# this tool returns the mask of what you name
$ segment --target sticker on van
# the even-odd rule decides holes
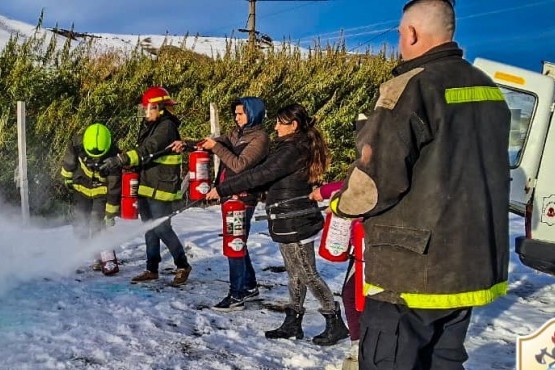
[[[555,224],[555,195],[551,195],[548,197],[544,197],[543,201],[542,212],[541,222],[551,226]]]

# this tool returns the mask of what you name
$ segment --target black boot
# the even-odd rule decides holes
[[[318,335],[313,338],[313,343],[319,345],[324,346],[328,346],[336,344],[339,340],[349,337],[349,330],[345,325],[342,318],[339,304],[335,301],[335,312],[326,314],[322,314],[326,320],[326,326],[324,332]]]
[[[304,333],[302,329],[302,320],[305,312],[300,313],[291,308],[287,307],[285,310],[286,314],[285,320],[279,328],[265,332],[265,337],[269,339],[286,338],[296,337],[296,339],[301,339],[304,337]]]

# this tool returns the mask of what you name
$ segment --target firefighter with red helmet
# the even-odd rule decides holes
[[[68,189],[72,190],[73,210],[73,224],[76,235],[82,238],[88,238],[98,233],[105,224],[112,225],[115,217],[120,211],[121,173],[118,169],[109,170],[100,168],[105,158],[118,154],[118,148],[112,141],[111,134],[108,128],[99,122],[87,127],[84,133],[74,135],[67,147],[63,160],[61,174]]]
[[[174,106],[178,103],[170,97],[169,92],[165,88],[158,86],[148,88],[143,94],[141,101],[144,117],[138,139],[136,148],[104,160],[103,168],[120,168],[124,166],[136,167],[140,170],[138,191],[139,201],[139,211],[142,221],[148,221],[170,215],[173,211],[173,202],[182,199],[181,184],[181,169],[182,159],[181,155],[165,149],[173,142],[180,139],[178,128],[181,124],[174,112]],[[172,256],[177,269],[172,286],[179,286],[186,282],[192,268],[188,262],[181,242],[172,228],[171,218],[145,233],[147,262],[145,271],[132,279],[134,283],[158,279],[158,271],[161,260],[160,247],[162,241],[168,248]]]

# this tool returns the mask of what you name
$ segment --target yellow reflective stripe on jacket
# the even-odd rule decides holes
[[[81,193],[90,198],[102,195],[106,195],[107,193],[107,186],[101,186],[94,188],[91,189],[79,184],[73,184],[73,189]]]
[[[129,158],[129,165],[132,166],[138,166],[140,163],[139,156],[136,150],[132,150],[127,152],[126,153]]]
[[[406,303],[408,307],[422,309],[445,309],[466,307],[481,306],[492,302],[498,297],[507,293],[508,287],[508,281],[503,281],[487,289],[482,290],[458,293],[444,294],[408,293],[401,293],[400,296]],[[364,295],[374,295],[384,290],[377,286],[371,284],[365,283],[364,290]]]
[[[65,178],[69,178],[70,180],[73,176],[73,172],[70,171],[66,171],[62,166],[61,173],[60,171],[61,175]]]
[[[116,205],[108,203],[106,203],[105,210],[105,212],[111,214],[115,214],[119,213],[120,209],[119,203],[118,205]]]
[[[178,200],[182,199],[182,195],[181,191],[174,193],[167,192],[159,190],[143,185],[139,185],[138,194],[142,196],[152,198],[157,200],[166,201],[171,201]]]
[[[161,164],[170,165],[181,165],[182,161],[182,157],[181,153],[176,155],[168,155],[162,156],[153,160],[153,162]]]
[[[504,97],[502,93],[498,87],[482,86],[472,86],[474,87],[469,87],[446,89],[445,93],[445,97],[447,104],[454,104],[475,102],[490,101],[503,101]]]
[[[97,179],[101,182],[105,182],[108,180],[104,177],[100,176],[101,175],[97,172],[91,171],[82,160],[83,159],[79,158],[80,166],[85,175],[89,178],[92,179],[96,178]]]

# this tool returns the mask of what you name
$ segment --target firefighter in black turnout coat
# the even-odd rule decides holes
[[[83,134],[76,134],[69,143],[63,158],[61,173],[67,188],[72,190],[73,212],[73,228],[76,235],[81,238],[89,238],[99,233],[105,225],[111,226],[114,222],[114,217],[120,213],[121,171],[117,169],[100,169],[103,160],[118,153],[118,149],[112,141],[111,134],[106,126],[97,122],[87,127]]]
[[[136,148],[106,160],[103,166],[107,168],[117,168],[125,166],[136,167],[140,169],[139,185],[138,191],[139,199],[139,213],[143,221],[154,220],[171,214],[173,210],[171,203],[182,198],[181,189],[181,154],[171,152],[168,146],[173,142],[180,139],[178,129],[180,122],[174,113],[173,106],[177,104],[170,96],[166,89],[158,86],[147,88],[142,97],[142,105],[145,115]],[[171,226],[171,220],[169,219],[145,233],[147,261],[145,271],[132,279],[132,282],[142,282],[159,278],[158,270],[161,259],[160,249],[162,240],[168,248],[177,268],[175,277],[171,285],[176,286],[182,285],[187,281],[191,268],[186,257],[183,246]]]

